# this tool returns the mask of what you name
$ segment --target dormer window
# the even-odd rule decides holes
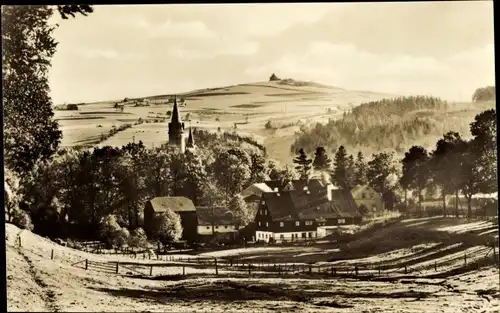
[[[263,199],[261,202],[261,205],[265,205],[265,201]]]
[[[307,221],[306,220],[305,225],[312,225],[312,221]]]
[[[284,222],[280,222],[280,227],[284,227]]]
[[[300,221],[296,221],[295,224],[296,226],[300,226]]]
[[[266,227],[270,226],[269,225],[268,221],[267,223],[266,221]]]

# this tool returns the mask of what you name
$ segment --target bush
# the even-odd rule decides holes
[[[179,240],[182,234],[182,228],[180,218],[178,214],[170,210],[168,210],[159,215],[155,216],[154,223],[154,228],[153,233],[154,237],[164,245]]]
[[[32,223],[31,219],[28,213],[24,211],[17,209],[16,208],[13,212],[12,219],[12,223],[18,227],[22,229],[27,229],[25,230],[33,231],[34,227]]]
[[[107,244],[112,245],[115,243],[115,239],[120,235],[119,233],[121,229],[121,228],[118,223],[115,215],[107,215],[101,220],[100,229],[100,234],[102,238]]]
[[[133,248],[143,248],[147,246],[147,237],[145,231],[141,228],[136,228],[132,233],[129,239],[129,246]]]
[[[113,245],[116,247],[122,248],[126,245],[128,244],[130,238],[130,234],[128,230],[125,228],[121,228],[116,232],[116,236],[113,240]]]
[[[265,129],[274,129],[276,128],[271,121],[272,120],[268,120],[265,125],[265,127],[264,125]]]

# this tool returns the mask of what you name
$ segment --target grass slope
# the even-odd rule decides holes
[[[282,277],[266,277],[255,274],[251,277],[238,277],[233,273],[221,271],[219,276],[208,275],[202,276],[193,273],[194,269],[186,267],[191,276],[165,276],[181,269],[173,267],[167,268],[169,272],[158,272],[157,267],[152,277],[137,277],[72,266],[76,262],[86,259],[97,261],[126,261],[131,259],[119,256],[94,255],[60,246],[46,239],[26,231],[21,232],[18,228],[6,223],[7,287],[7,311],[136,311],[163,312],[167,311],[184,312],[272,312],[336,312],[340,309],[344,312],[420,312],[424,310],[431,312],[493,312],[498,309],[498,303],[495,299],[498,295],[498,269],[488,266],[458,275],[454,274],[433,278],[391,278],[387,281],[377,280],[332,279],[305,275]],[[459,240],[480,236],[478,232],[490,228],[492,223],[484,222],[468,223],[464,220],[442,219],[405,220],[375,231],[373,238],[358,238],[349,251],[363,251],[360,246],[384,241],[384,245],[377,245],[387,252],[373,251],[365,259],[347,260],[342,262],[389,262],[404,257],[415,260],[427,259],[421,263],[452,256],[456,251],[437,246],[444,237],[434,238],[424,235],[407,240],[407,254],[398,250],[400,240],[393,235],[407,229],[416,233],[440,231],[445,236]],[[265,256],[269,251],[253,249],[232,252],[248,257],[255,254]],[[443,253],[428,258],[429,252],[421,247],[429,243],[428,249],[436,248]],[[295,248],[297,255],[305,252],[305,248]],[[288,255],[288,262],[301,257]],[[146,264],[159,263],[151,260],[140,260]],[[19,233],[22,239],[21,248],[17,243]],[[50,255],[53,248],[55,257],[51,260]],[[420,246],[408,247],[420,241]],[[448,268],[456,266],[450,261]],[[446,272],[447,268],[439,269]]]

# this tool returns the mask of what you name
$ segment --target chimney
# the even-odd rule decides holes
[[[327,187],[327,193],[328,201],[332,201],[332,192],[334,188],[332,184],[329,184],[325,187]]]

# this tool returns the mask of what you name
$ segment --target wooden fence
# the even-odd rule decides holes
[[[498,265],[498,255],[495,246],[484,248],[473,253],[460,255],[444,260],[431,262],[425,261],[421,264],[409,265],[404,262],[384,264],[338,264],[327,263],[321,264],[275,263],[251,262],[237,257],[215,258],[209,257],[175,258],[171,256],[156,256],[156,260],[165,261],[152,263],[139,263],[135,261],[128,262],[124,261],[116,262],[99,262],[87,260],[80,261],[71,265],[89,270],[126,275],[152,276],[157,273],[159,268],[178,268],[178,275],[194,274],[193,269],[204,269],[210,271],[202,274],[218,275],[223,271],[228,271],[232,274],[257,275],[276,275],[280,276],[291,275],[320,275],[324,277],[351,277],[382,276],[386,277],[408,275],[417,276],[424,275],[423,271],[429,271],[428,275],[450,265],[470,266],[482,262],[486,264],[496,263]],[[474,260],[471,264],[470,259],[474,256]],[[52,249],[51,258],[55,255]]]

